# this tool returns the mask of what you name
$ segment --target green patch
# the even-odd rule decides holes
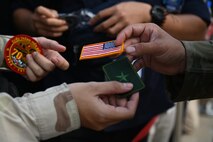
[[[133,83],[133,87],[134,86],[132,90],[124,94],[122,94],[116,95],[123,98],[126,97],[128,98],[129,97],[134,93],[139,91],[143,89],[145,86],[143,82],[130,62],[127,57],[124,57],[122,58],[107,64],[103,66],[103,69],[105,73],[106,79],[110,81],[128,82]]]

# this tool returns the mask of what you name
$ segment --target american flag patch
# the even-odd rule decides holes
[[[114,41],[106,41],[108,42],[103,42],[92,44],[87,45],[83,46],[80,57],[80,60],[91,59],[104,57],[111,56],[119,55],[123,53],[124,49],[124,44],[123,42],[121,46],[116,46]]]

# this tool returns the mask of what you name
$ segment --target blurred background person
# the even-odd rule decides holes
[[[206,30],[209,23],[209,13],[205,3],[201,0],[195,0],[175,1],[174,6],[168,1],[163,1],[159,0],[151,1],[129,1],[127,2],[118,0],[108,1],[95,0],[91,1],[70,1],[66,0],[60,1],[54,0],[36,1],[27,1],[15,0],[13,7],[13,21],[18,31],[28,33],[35,35],[41,35],[51,37],[67,47],[67,51],[62,55],[68,60],[71,65],[68,71],[64,72],[57,70],[48,76],[42,84],[43,89],[63,82],[96,81],[103,81],[105,78],[102,70],[102,66],[107,63],[112,61],[112,59],[106,58],[87,61],[78,61],[80,52],[83,45],[98,42],[110,40],[114,39],[117,33],[129,24],[145,22],[154,22],[158,24],[164,29],[175,37],[186,40],[199,39],[203,39]],[[139,135],[141,137],[139,132],[151,121],[153,117],[173,106],[173,104],[167,96],[164,81],[164,76],[149,69],[144,69],[142,72],[142,78],[147,86],[141,93],[139,106],[136,115],[132,120],[126,121],[100,132],[97,132],[82,128],[74,133],[61,137],[57,140],[66,141],[74,140],[79,141],[130,141]],[[86,8],[92,11],[96,16],[89,21],[89,24],[79,28],[72,28],[67,21],[59,18],[60,13],[68,13],[80,10],[79,9]],[[161,17],[160,19],[156,19],[155,11],[160,9]],[[146,130],[143,140],[146,141],[148,132]],[[169,138],[170,132],[165,135],[166,140]],[[23,91],[23,86],[19,88]],[[170,9],[172,5],[174,8]]]

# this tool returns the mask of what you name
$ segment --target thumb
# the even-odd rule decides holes
[[[134,44],[129,46],[125,48],[126,53],[132,56],[136,57],[140,57],[144,55],[151,55],[155,53],[156,52],[153,47],[155,46],[151,43],[137,43],[139,44]]]
[[[108,82],[102,82],[100,83],[99,81],[97,88],[97,94],[100,95],[110,95],[121,94],[129,91],[133,88],[133,84],[131,83],[122,83],[115,81],[110,81]]]
[[[40,37],[36,38],[37,42],[43,47],[41,48],[48,49],[49,49],[60,52],[64,52],[66,49],[66,47],[62,46],[64,45],[61,45],[57,42],[53,40],[48,39],[43,37]]]

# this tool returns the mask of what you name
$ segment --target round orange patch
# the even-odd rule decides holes
[[[25,35],[17,35],[10,39],[7,43],[4,50],[4,57],[8,67],[13,71],[19,74],[26,74],[26,65],[27,67],[26,55],[36,51],[40,53],[42,53],[42,50],[40,46],[32,37]]]

